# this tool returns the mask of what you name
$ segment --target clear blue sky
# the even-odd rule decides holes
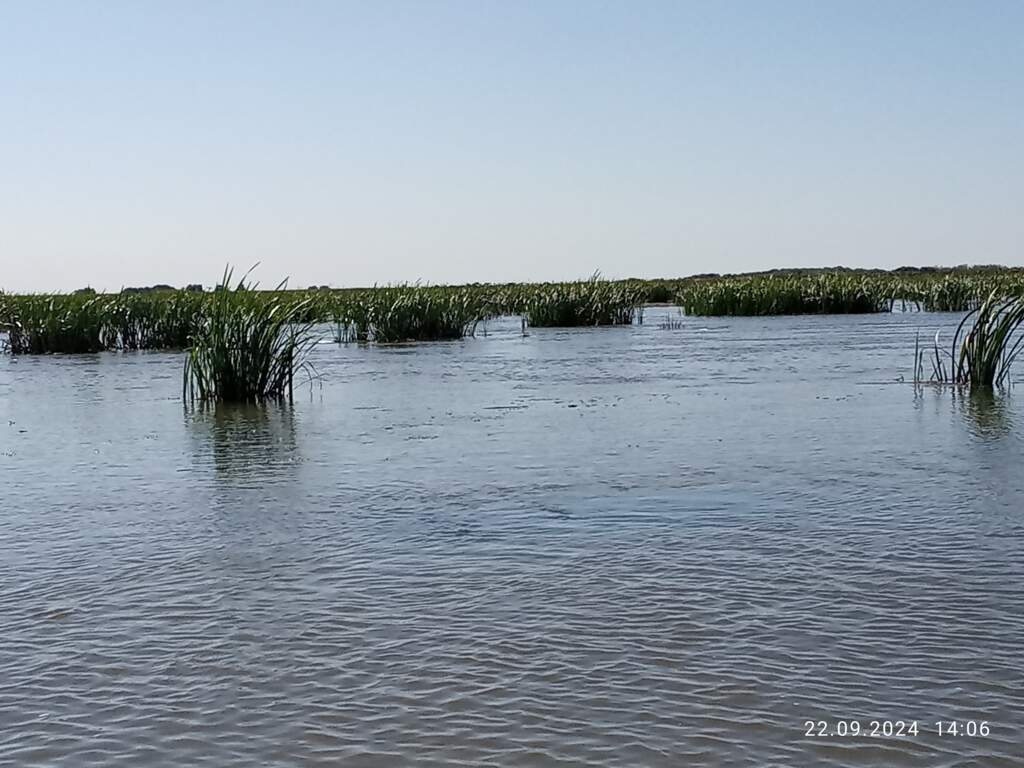
[[[689,2],[484,1],[444,2],[238,1],[0,0],[0,288],[16,291],[215,281],[228,261],[243,269],[259,260],[264,284],[289,275],[293,285],[566,279],[601,270],[608,276],[656,276],[808,265],[882,266],[1024,261],[1024,2],[799,1]]]

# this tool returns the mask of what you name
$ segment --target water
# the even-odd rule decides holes
[[[491,324],[486,339],[381,349],[320,345],[315,354],[323,384],[301,390],[294,407],[188,412],[180,400],[182,358],[170,353],[0,359],[0,766],[451,766],[763,766],[1004,766],[1024,764],[1024,472],[1024,419],[1018,395],[979,403],[896,381],[910,372],[915,329],[953,328],[959,317],[936,315],[685,320],[682,329],[658,329],[665,309],[651,309],[642,328],[536,330],[523,339],[516,320]],[[918,736],[805,737],[805,721],[918,721]],[[986,721],[989,736],[936,735],[936,720]]]

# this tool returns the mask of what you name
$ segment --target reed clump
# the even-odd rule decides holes
[[[380,290],[373,295],[373,303],[370,314],[370,324],[374,340],[380,343],[389,343],[407,341],[453,340],[473,335],[477,324],[486,314],[483,300],[466,290],[400,287]]]
[[[941,384],[953,384],[977,390],[988,390],[1009,386],[1011,368],[1024,346],[1024,299],[1015,297],[1003,298],[999,291],[993,291],[980,305],[965,316],[954,334],[951,351],[942,351],[938,333],[930,357],[932,372],[929,381]],[[915,354],[915,382],[924,383],[924,352],[918,344]]]
[[[890,294],[880,282],[864,277],[841,274],[820,274],[816,275],[774,275],[704,280],[696,280],[684,285],[677,296],[677,303],[690,315],[725,316],[746,316],[873,313],[887,311],[890,307]]]
[[[187,353],[183,377],[183,396],[189,400],[254,403],[292,398],[294,375],[301,370],[313,371],[306,358],[314,343],[310,324],[304,321],[308,307],[306,298],[292,299],[279,291],[268,295],[262,295],[247,284],[245,276],[231,289],[232,271],[227,270],[221,283],[210,299],[207,314],[193,336]]]
[[[567,327],[621,325],[634,323],[634,319],[641,321],[644,292],[642,287],[633,282],[612,282],[595,275],[590,280],[540,286],[525,297],[519,310],[531,327]]]

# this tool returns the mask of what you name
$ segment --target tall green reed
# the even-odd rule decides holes
[[[954,333],[951,350],[945,351],[941,349],[938,333],[929,357],[932,369],[930,381],[942,384],[953,384],[979,390],[988,390],[1009,386],[1012,366],[1024,347],[1024,299],[1013,297],[1005,298],[996,289],[976,308],[966,314]],[[924,383],[924,351],[918,342],[915,351],[915,383]]]

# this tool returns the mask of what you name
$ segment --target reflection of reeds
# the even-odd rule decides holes
[[[212,400],[232,402],[261,402],[291,398],[295,371],[309,367],[305,359],[313,343],[308,322],[301,322],[306,313],[308,299],[296,301],[275,294],[269,299],[259,296],[246,283],[246,277],[241,278],[234,290],[230,288],[232,272],[228,269],[210,304],[208,315],[193,336],[191,346],[187,353],[183,382],[183,395],[190,400]]]
[[[980,435],[991,437],[1001,436],[1010,433],[1013,425],[1011,415],[1003,395],[990,389],[976,389],[970,391],[968,396],[960,399],[960,406],[972,425],[975,432]]]
[[[266,489],[267,484],[294,473],[300,463],[294,407],[285,402],[245,403],[200,402],[192,406],[186,405],[183,414],[197,463],[210,465],[221,478],[245,481],[256,481],[252,487]]]
[[[1024,323],[1024,299],[1004,299],[994,290],[977,308],[967,313],[956,329],[950,352],[941,350],[938,333],[930,356],[932,369],[931,382],[968,386],[974,389],[989,389],[1007,386],[1012,365],[1024,346],[1024,334],[1019,332]],[[923,383],[924,351],[918,342],[915,351],[915,381]]]
[[[680,317],[676,317],[666,314],[664,321],[658,324],[658,330],[681,330],[684,326],[684,320]]]

